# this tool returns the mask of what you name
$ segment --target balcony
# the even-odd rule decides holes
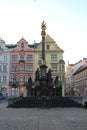
[[[19,60],[19,63],[25,63],[25,60]]]
[[[10,81],[9,84],[9,86],[15,87],[15,88],[19,86],[19,82],[18,81],[12,82],[14,81]]]
[[[49,62],[54,63],[58,63],[58,60],[52,60]]]

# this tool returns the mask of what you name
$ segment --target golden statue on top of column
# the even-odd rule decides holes
[[[42,28],[41,35],[41,36],[45,36],[46,34],[45,29],[46,31],[46,23],[43,21],[41,25],[41,30]]]

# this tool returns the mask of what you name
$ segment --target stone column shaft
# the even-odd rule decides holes
[[[42,37],[42,64],[45,64],[45,37]]]

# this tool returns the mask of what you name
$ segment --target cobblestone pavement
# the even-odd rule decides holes
[[[26,108],[14,109],[10,108],[6,108],[7,104],[7,102],[2,102],[4,103],[0,103],[0,130],[87,130],[87,110],[83,108],[52,108],[48,109],[30,108],[24,109]]]

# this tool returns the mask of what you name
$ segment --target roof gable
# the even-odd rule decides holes
[[[47,34],[45,38],[45,42],[48,43],[55,43],[54,39],[53,39]]]
[[[23,44],[28,44],[28,43],[23,37],[16,43],[18,44],[25,43]]]
[[[55,50],[56,51],[62,52],[63,53],[64,52],[56,43],[49,35],[46,35],[45,41],[45,45],[50,45],[50,52],[51,51]],[[40,42],[37,47],[36,50],[42,50],[42,42]],[[48,50],[45,48],[46,51],[49,51],[49,50]]]

